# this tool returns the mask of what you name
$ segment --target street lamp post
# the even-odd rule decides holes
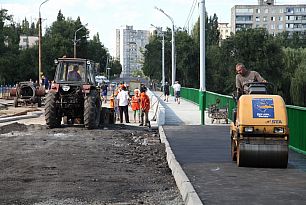
[[[76,39],[76,36],[77,32],[84,28],[86,28],[84,27],[88,25],[87,24],[84,26],[82,26],[75,31],[74,40],[73,39],[74,47],[74,58],[76,58],[76,46],[77,42],[81,39]]]
[[[38,74],[39,82],[39,86],[42,82],[41,81],[42,63],[42,44],[41,46],[42,42],[42,25],[41,27],[42,22],[41,18],[41,14],[40,10],[42,5],[48,1],[50,0],[46,0],[42,2],[39,7],[39,20],[38,18],[39,24],[38,39],[39,55],[39,70]]]
[[[157,29],[157,31],[161,34],[162,38],[162,86],[164,89],[165,81],[165,72],[164,61],[165,63],[164,56],[164,34],[162,30],[162,29],[157,27],[152,24],[150,25]]]
[[[175,39],[174,26],[174,22],[173,18],[166,13],[161,9],[157,7],[155,7],[155,9],[161,12],[168,18],[169,18],[172,23],[172,84],[173,86],[175,81],[176,75],[176,69],[175,52]]]
[[[107,67],[108,75],[108,80],[110,80],[110,72],[111,68]]]

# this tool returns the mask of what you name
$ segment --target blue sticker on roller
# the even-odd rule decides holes
[[[274,106],[273,99],[271,98],[253,98],[252,101],[253,114],[253,118],[274,118]]]

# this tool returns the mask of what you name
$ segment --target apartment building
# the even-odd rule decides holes
[[[38,37],[36,36],[29,36],[21,35],[20,37],[19,48],[22,49],[30,48],[34,46],[34,45],[38,45]]]
[[[231,10],[231,31],[234,33],[239,30],[243,28],[266,28],[270,34],[275,35],[284,31],[288,31],[291,36],[295,31],[305,35],[306,35],[306,4],[288,5],[275,5],[275,0],[258,0],[258,5],[235,5]]]
[[[220,38],[223,40],[230,36],[231,31],[231,27],[229,23],[218,23],[218,29],[220,33]]]
[[[116,31],[116,58],[119,59],[122,66],[122,71],[120,75],[121,78],[127,78],[131,77],[131,73],[135,70],[141,70],[143,65],[144,57],[142,53],[145,49],[145,45],[149,43],[150,31],[144,30],[135,30],[134,31],[133,26],[125,26],[118,29]]]

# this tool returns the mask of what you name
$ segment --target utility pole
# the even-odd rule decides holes
[[[155,9],[161,12],[171,21],[172,25],[172,84],[173,86],[176,79],[176,67],[175,50],[175,37],[174,22],[173,18],[166,13],[161,9],[157,7],[155,7]]]
[[[206,109],[205,101],[206,103],[205,96],[206,89],[205,76],[205,29],[205,0],[199,0],[200,12],[200,81],[199,98],[199,102],[201,113],[201,124],[204,125],[205,123],[205,107]]]
[[[39,57],[39,73],[38,71],[39,86],[42,82],[41,83],[42,78],[41,80],[42,66],[42,25],[41,25],[42,23],[41,14],[40,10],[42,5],[48,1],[50,0],[46,0],[42,2],[39,7],[39,17],[38,21],[39,25],[38,38],[39,56],[38,59]]]
[[[73,39],[74,47],[74,57],[75,59],[77,55],[76,52],[76,48],[77,42],[81,39],[77,39],[76,36],[77,32],[82,29],[86,27],[85,26],[89,25],[87,24],[84,26],[82,26],[75,31],[74,40]]]

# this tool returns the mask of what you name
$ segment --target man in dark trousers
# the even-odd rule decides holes
[[[164,101],[168,102],[169,94],[170,94],[170,90],[168,82],[165,82],[164,88],[163,92],[164,90]]]
[[[126,123],[130,123],[129,120],[128,107],[130,99],[127,90],[126,92],[126,87],[123,85],[121,85],[121,91],[118,93],[117,98],[119,101],[119,109],[120,123],[123,123],[123,112],[125,116],[125,119]]]

